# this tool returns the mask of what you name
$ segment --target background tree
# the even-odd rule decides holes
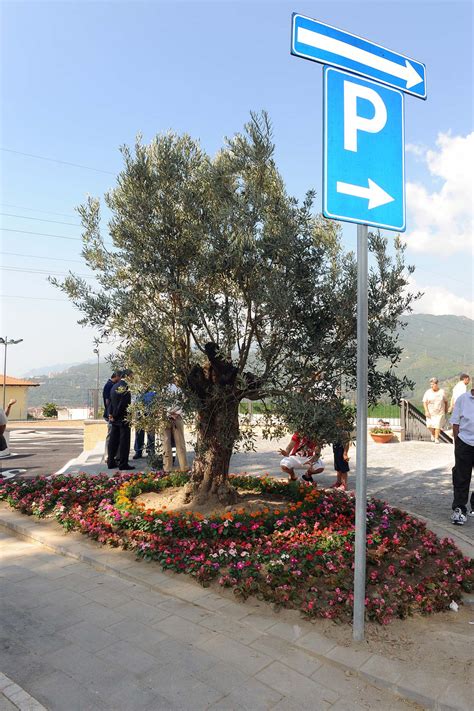
[[[48,402],[43,405],[42,409],[42,413],[44,417],[48,418],[57,417],[58,413],[56,405],[52,402]]]
[[[212,159],[188,135],[162,134],[145,146],[139,137],[133,151],[123,146],[124,167],[105,202],[111,214],[107,227],[114,247],[109,251],[100,229],[99,201],[91,198],[79,210],[83,225],[83,254],[99,283],[95,288],[73,274],[59,285],[84,314],[83,323],[96,326],[104,337],[114,334],[122,340],[122,356],[134,370],[139,389],[155,389],[154,419],[163,419],[170,397],[167,386],[173,382],[180,386],[187,411],[196,413],[196,455],[189,494],[199,500],[215,497],[229,503],[236,495],[226,480],[232,451],[241,434],[238,416],[239,401],[246,398],[272,403],[265,434],[281,433],[283,423],[317,438],[322,443],[333,440],[341,426],[350,427],[350,416],[335,391],[342,377],[355,389],[356,355],[356,266],[353,254],[342,253],[336,224],[312,213],[314,194],[309,191],[302,203],[289,196],[274,161],[274,148],[268,116],[252,114],[243,132],[226,141],[223,149]],[[413,297],[406,293],[407,275],[399,242],[394,260],[387,255],[385,239],[373,234],[369,242],[373,261],[369,281],[369,383],[372,402],[384,391],[396,400],[407,384],[393,372],[400,355],[396,334],[397,319],[409,309]],[[389,369],[377,368],[380,358],[389,359]]]

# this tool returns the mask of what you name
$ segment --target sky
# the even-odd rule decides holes
[[[88,195],[101,196],[112,187],[121,165],[119,146],[132,143],[140,131],[146,141],[169,129],[194,136],[211,155],[223,145],[224,137],[241,130],[251,111],[267,110],[273,123],[277,164],[290,193],[301,199],[309,188],[317,190],[316,210],[321,210],[322,174],[322,65],[289,55],[291,12],[298,12],[358,35],[427,64],[428,99],[405,96],[407,231],[407,262],[416,266],[411,288],[425,292],[414,311],[429,314],[453,314],[473,318],[473,235],[472,231],[474,143],[472,92],[473,80],[472,32],[473,4],[469,2],[398,1],[394,2],[280,2],[276,0],[245,2],[160,2],[13,2],[1,2],[1,73],[0,148],[1,174],[0,221],[1,336],[24,341],[8,349],[8,374],[20,376],[34,368],[55,363],[79,362],[92,358],[94,330],[77,325],[79,315],[60,292],[47,282],[47,274],[89,273],[80,256],[81,227],[75,209]],[[342,222],[344,248],[356,250],[356,225]],[[105,356],[113,347],[105,344],[100,351]]]

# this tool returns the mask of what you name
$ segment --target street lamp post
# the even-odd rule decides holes
[[[10,339],[9,341],[7,335],[4,339],[0,337],[0,344],[4,346],[4,362],[3,385],[3,410],[5,410],[6,404],[6,390],[7,356],[7,349],[8,345],[12,345],[17,344],[23,341],[23,339],[16,339],[18,340]]]
[[[100,360],[99,343],[97,340],[95,341],[96,347],[92,350],[97,356],[97,364],[96,387],[96,396],[94,399],[94,419],[98,419],[99,397],[100,370]]]

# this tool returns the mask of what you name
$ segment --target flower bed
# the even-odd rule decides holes
[[[134,474],[114,476],[38,478],[32,481],[7,482],[0,486],[0,498],[24,513],[40,516],[52,516],[68,530],[77,530],[101,542],[133,550],[142,558],[159,562],[163,568],[192,575],[204,585],[216,580],[243,598],[254,595],[279,605],[299,609],[307,615],[346,620],[351,619],[353,600],[354,518],[354,498],[336,490],[321,491],[310,485],[267,478],[231,476],[232,484],[240,489],[256,491],[262,496],[279,494],[287,499],[280,509],[266,509],[249,513],[243,509],[207,517],[197,513],[176,513],[147,509],[135,500],[139,494],[183,485],[189,480],[185,474]],[[367,587],[366,610],[369,618],[386,624],[394,617],[405,617],[416,612],[429,613],[446,609],[452,600],[460,600],[463,592],[472,589],[472,565],[448,539],[441,540],[420,521],[373,498],[367,504]]]

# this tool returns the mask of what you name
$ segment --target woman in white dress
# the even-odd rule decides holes
[[[438,379],[434,377],[430,379],[430,387],[425,393],[423,397],[423,403],[425,412],[427,428],[430,430],[432,442],[439,443],[439,435],[444,423],[444,417],[447,413],[448,407],[448,402],[444,390],[440,389]]]

